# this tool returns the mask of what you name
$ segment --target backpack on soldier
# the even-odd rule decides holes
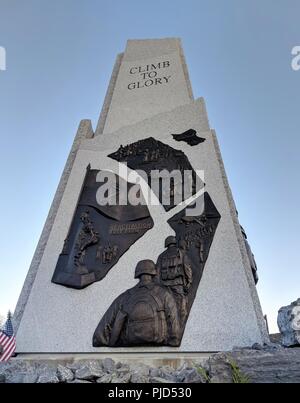
[[[179,276],[179,275],[183,275],[182,266],[183,268],[183,258],[182,254],[180,250],[171,251],[167,250],[161,258],[161,279],[162,281],[173,280]]]
[[[146,293],[144,288],[140,288],[139,290],[135,289],[135,293],[131,295],[126,304],[124,304],[123,309],[127,314],[127,322],[122,336],[124,343],[130,345],[146,345],[144,344],[156,345],[163,344],[167,337],[167,326],[164,305],[162,299],[154,289],[148,289]]]

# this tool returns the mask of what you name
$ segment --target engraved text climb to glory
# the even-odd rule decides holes
[[[171,76],[165,73],[165,69],[170,68],[170,63],[171,62],[167,61],[160,62],[141,66],[132,66],[129,70],[130,75],[133,75],[137,80],[128,84],[128,89],[130,90],[153,86],[154,85],[160,85],[169,83]],[[163,75],[158,76],[158,72],[163,69]]]

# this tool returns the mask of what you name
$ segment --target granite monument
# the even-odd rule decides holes
[[[129,40],[125,52],[117,56],[98,124],[94,132],[90,120],[83,120],[80,124],[15,311],[14,324],[17,331],[17,353],[54,353],[171,352],[178,353],[224,351],[267,341],[268,336],[255,285],[257,281],[257,267],[245,233],[241,228],[223,164],[215,132],[210,128],[203,98],[194,99],[180,40],[171,39]]]

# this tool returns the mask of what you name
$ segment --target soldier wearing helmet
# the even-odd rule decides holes
[[[179,346],[181,338],[177,308],[175,300],[166,287],[159,284],[157,280],[157,270],[153,261],[149,260],[143,260],[137,263],[135,271],[135,278],[139,278],[139,283],[134,287],[126,291],[122,294],[114,301],[101,320],[94,334],[93,341],[93,347],[106,346],[128,346],[151,345],[162,345]]]
[[[135,274],[134,278],[139,278],[143,275],[150,275],[151,277],[157,275],[157,271],[154,262],[150,260],[143,260],[139,262],[138,263],[135,270]]]
[[[186,252],[186,244],[184,240],[179,240],[179,246],[177,246],[177,242],[175,236],[170,236],[166,238],[165,243],[166,250],[159,257],[157,263],[159,274],[159,280],[161,284],[169,288],[170,292],[174,295],[177,305],[181,323],[184,323],[188,313],[187,310],[187,295],[192,283],[192,270],[190,262]]]

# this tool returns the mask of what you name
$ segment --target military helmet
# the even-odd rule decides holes
[[[151,260],[141,260],[137,265],[135,271],[135,278],[139,278],[142,274],[147,274],[155,276],[157,273],[156,267],[154,262]]]
[[[168,236],[165,240],[165,246],[166,248],[171,245],[176,245],[177,241],[176,243],[176,238],[173,236]]]

